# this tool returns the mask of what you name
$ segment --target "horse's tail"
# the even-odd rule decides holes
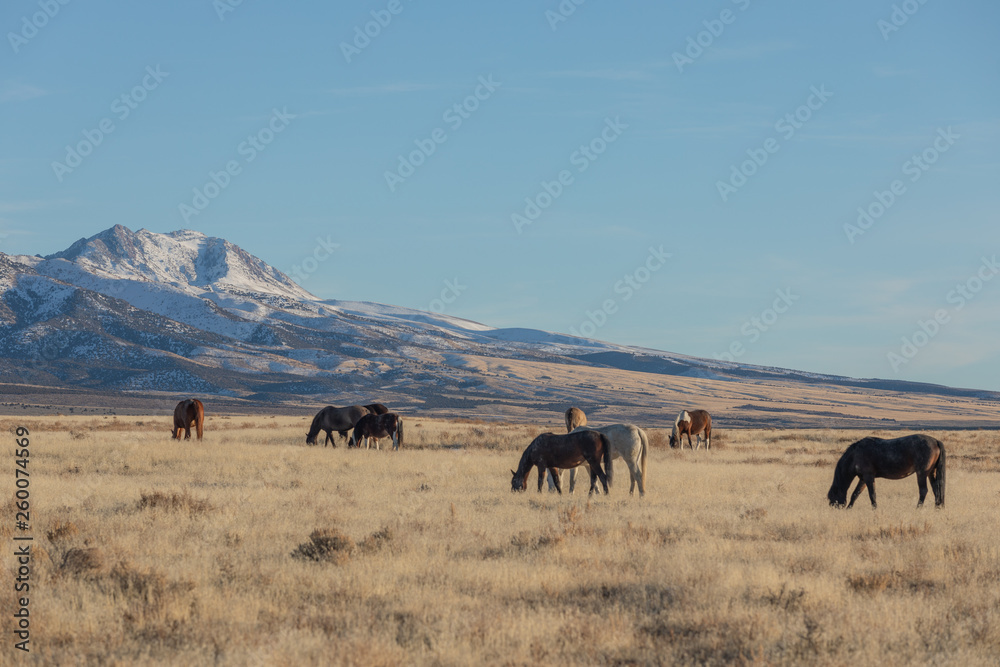
[[[609,487],[610,487],[612,479],[612,454],[610,442],[610,439],[603,434],[599,434],[603,444],[603,464],[608,481]]]
[[[648,438],[644,430],[640,428],[638,430],[641,442],[640,464],[641,470],[641,480],[642,484],[641,489],[644,493],[646,486],[647,456],[649,447]]]
[[[204,407],[202,401],[194,401],[196,425],[197,439],[201,440],[203,436],[204,414]]]
[[[936,499],[937,506],[944,506],[945,498],[945,485],[946,459],[945,448],[942,442],[939,441],[939,455],[935,467],[935,477],[940,496]]]
[[[399,418],[397,422],[397,428],[396,433],[397,437],[396,444],[396,450],[402,447],[404,443],[404,423],[402,418]]]

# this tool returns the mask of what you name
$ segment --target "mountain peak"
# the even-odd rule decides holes
[[[158,233],[143,229],[135,232],[122,225],[117,225],[88,238],[82,238],[63,251],[46,256],[46,260],[63,259],[74,263],[87,270],[113,278],[163,283],[194,291],[235,291],[283,296],[298,299],[315,300],[313,296],[293,282],[289,277],[263,261],[224,239],[208,236],[202,232],[184,229],[166,233]]]

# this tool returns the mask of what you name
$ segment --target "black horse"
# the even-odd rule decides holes
[[[384,404],[378,403],[372,403],[374,404],[363,405],[370,413],[374,415],[379,415],[386,414],[390,411]]]
[[[317,445],[316,436],[321,430],[327,433],[323,444],[332,443],[335,448],[336,443],[332,435],[332,431],[337,431],[342,438],[348,439],[348,431],[352,429],[359,420],[366,415],[371,414],[368,408],[358,405],[339,408],[328,406],[319,411],[314,418],[307,434],[306,444],[311,445]]]
[[[930,479],[936,506],[943,507],[945,499],[945,450],[943,444],[934,438],[924,435],[911,435],[894,439],[867,437],[850,445],[841,457],[836,466],[832,485],[828,493],[828,500],[833,507],[845,505],[847,491],[855,477],[860,478],[847,506],[852,507],[863,488],[867,486],[872,506],[877,507],[873,478],[902,479],[916,472],[919,491],[918,507],[922,505],[927,493],[927,480]]]
[[[370,440],[374,440],[376,449],[379,449],[379,442],[381,438],[389,437],[393,444],[393,449],[398,450],[403,444],[403,437],[404,431],[402,418],[392,412],[382,414],[369,414],[361,418],[355,425],[353,433],[348,443],[349,447],[354,446],[360,448],[362,439],[365,441],[366,449],[370,446]]]
[[[517,471],[512,471],[512,491],[526,491],[527,478],[533,466],[538,468],[538,491],[541,492],[547,469],[551,471],[556,489],[561,495],[559,469],[570,469],[575,468],[585,462],[589,464],[591,475],[590,495],[594,493],[598,477],[602,483],[604,494],[608,494],[608,485],[605,470],[611,467],[611,450],[609,442],[605,435],[596,431],[583,430],[561,435],[546,433],[535,438],[524,451],[520,460]]]

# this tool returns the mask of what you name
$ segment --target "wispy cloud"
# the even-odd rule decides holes
[[[640,69],[628,69],[600,68],[589,70],[569,70],[546,72],[541,73],[541,76],[549,78],[578,78],[599,79],[617,81],[627,81],[648,80],[654,78],[650,72]]]
[[[0,103],[21,102],[43,96],[48,94],[48,92],[36,86],[8,80],[0,84]]]
[[[398,83],[391,83],[369,86],[363,86],[348,88],[336,88],[330,89],[327,91],[339,96],[354,97],[397,94],[441,89],[445,86],[435,84],[408,82],[400,82]]]
[[[875,76],[881,78],[885,78],[905,76],[913,76],[917,74],[916,69],[904,69],[892,64],[879,64],[872,66],[872,71]]]
[[[37,210],[53,206],[53,202],[37,200],[29,200],[27,201],[0,201],[0,214],[13,213]]]
[[[775,53],[790,51],[799,48],[797,43],[790,41],[774,41],[770,42],[759,42],[736,47],[727,48],[714,46],[706,52],[704,59],[714,61],[751,60]]]

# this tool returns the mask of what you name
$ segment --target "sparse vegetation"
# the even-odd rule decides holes
[[[510,492],[510,469],[533,436],[544,431],[560,432],[559,424],[519,425],[410,419],[406,448],[398,452],[304,446],[304,418],[216,420],[201,443],[170,441],[166,418],[128,418],[103,431],[63,416],[61,428],[40,428],[32,441],[32,495],[36,544],[32,590],[33,657],[36,664],[709,664],[930,664],[993,665],[1000,650],[1000,554],[995,527],[1000,499],[996,432],[929,432],[948,446],[948,507],[916,509],[916,480],[881,481],[878,509],[831,510],[825,499],[835,461],[849,442],[869,433],[830,430],[794,431],[719,431],[712,451],[651,449],[646,498],[629,498],[621,480],[608,497]],[[13,587],[4,585],[0,603],[9,609]]]

